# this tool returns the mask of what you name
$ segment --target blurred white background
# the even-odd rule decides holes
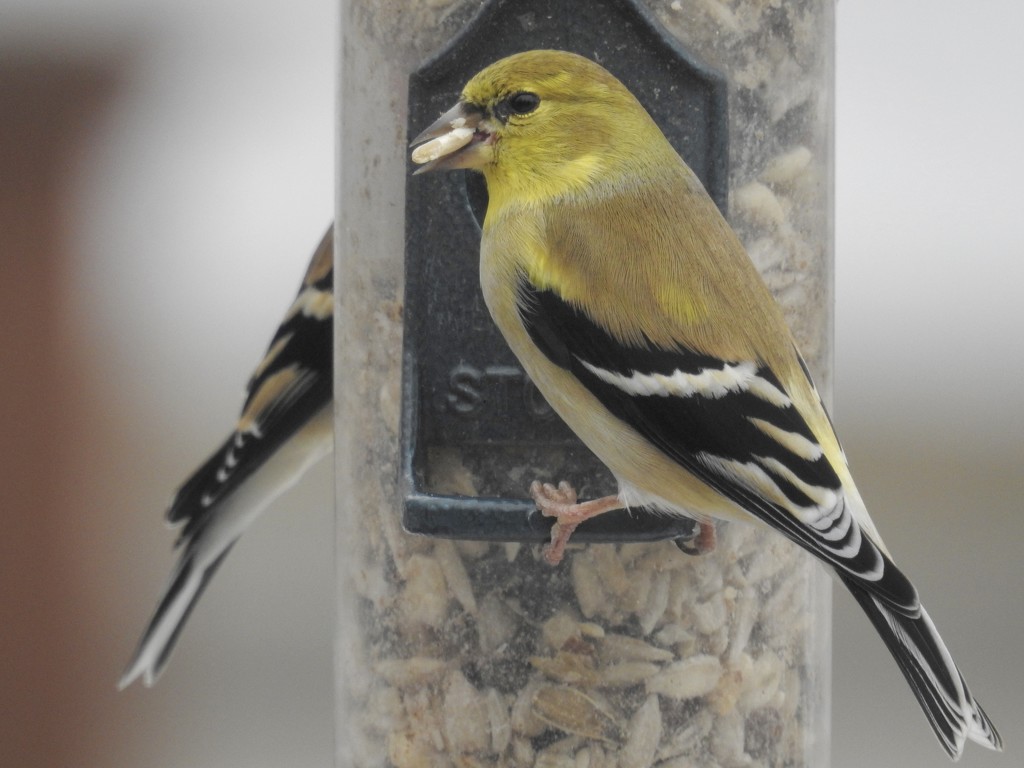
[[[174,560],[160,516],[175,486],[229,430],[249,371],[265,347],[332,212],[336,0],[305,1],[0,0],[0,175],[0,236],[4,317],[2,462],[4,625],[0,764],[44,766],[327,766],[332,761],[332,489],[329,462],[274,507],[234,551],[195,613],[167,673],[153,690],[113,688]],[[1024,451],[1024,253],[1022,100],[1024,5],[1008,2],[861,2],[838,6],[836,274],[836,421],[872,513],[902,565],[911,573],[978,697],[1001,729],[1011,752],[1000,756],[969,747],[961,766],[1018,766],[1024,743],[1024,674],[1019,656],[1024,618],[1022,478]],[[902,678],[852,600],[837,590],[835,605],[833,766],[934,766],[946,763]],[[20,348],[17,337],[39,332],[39,344]]]

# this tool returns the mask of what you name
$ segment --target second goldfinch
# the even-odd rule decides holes
[[[307,469],[333,449],[332,391],[333,373],[333,227],[323,237],[310,262],[299,291],[247,386],[245,405],[229,439],[180,487],[165,515],[170,524],[183,526],[178,537],[179,559],[163,595],[120,682],[121,689],[140,677],[145,685],[152,685],[164,668],[188,616],[221,562],[247,527],[278,496],[297,481]]]
[[[552,407],[617,477],[619,491],[614,496],[578,504],[572,487],[534,484],[532,493],[541,510],[557,519],[548,559],[557,562],[573,529],[585,519],[615,508],[639,506],[696,518],[707,528],[714,517],[769,525],[832,567],[860,604],[894,656],[948,755],[958,759],[967,739],[998,750],[1002,740],[968,688],[909,580],[893,563],[851,477],[843,451],[782,314],[738,240],[702,186],[633,95],[606,70],[585,58],[559,51],[531,51],[498,61],[469,80],[457,104],[413,141],[420,171],[466,168],[484,173],[489,197],[481,244],[481,284],[488,309],[515,354]]]

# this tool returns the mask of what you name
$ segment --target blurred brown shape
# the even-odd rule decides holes
[[[89,625],[90,606],[76,582],[74,527],[73,479],[61,476],[61,457],[67,454],[68,442],[85,436],[74,426],[82,420],[72,393],[81,374],[60,348],[65,266],[70,258],[69,183],[92,124],[110,102],[116,87],[117,62],[98,56],[43,57],[27,53],[20,55],[0,54],[0,521],[0,586],[3,607],[0,634],[0,766],[45,766],[90,765],[93,713],[83,690],[96,665],[69,627]]]

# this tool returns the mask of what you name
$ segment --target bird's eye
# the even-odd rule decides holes
[[[540,97],[533,93],[529,92],[518,92],[509,96],[503,100],[496,106],[495,111],[496,116],[504,122],[512,115],[525,115],[534,111],[540,103]]]
[[[527,114],[536,109],[540,102],[540,98],[535,94],[528,92],[521,92],[511,95],[508,100],[509,106],[514,113],[522,115]]]

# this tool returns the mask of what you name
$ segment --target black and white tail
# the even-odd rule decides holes
[[[932,621],[923,606],[915,616],[897,612],[864,589],[856,580],[839,573],[841,579],[867,614],[892,654],[911,687],[943,747],[953,760],[958,760],[968,739],[988,748],[1002,751],[1002,740],[989,718],[974,699]]]
[[[145,686],[151,686],[162,672],[190,613],[218,567],[233,545],[228,545],[217,559],[208,565],[198,567],[193,557],[187,553],[182,556],[167,588],[144,632],[131,663],[122,676],[118,684],[119,689],[123,689],[140,676]]]
[[[263,460],[256,471],[250,474],[225,497],[220,498],[203,510],[183,519],[187,521],[178,544],[180,551],[178,563],[129,665],[118,683],[123,688],[140,676],[145,685],[152,685],[164,668],[183,626],[196,602],[221,563],[241,535],[272,501],[293,485],[310,467],[331,450],[333,443],[333,427],[332,410],[329,403],[295,433],[292,438]],[[220,457],[239,445],[232,437],[180,491],[171,509],[176,510],[179,499],[192,496],[193,479],[205,477],[218,466]]]

